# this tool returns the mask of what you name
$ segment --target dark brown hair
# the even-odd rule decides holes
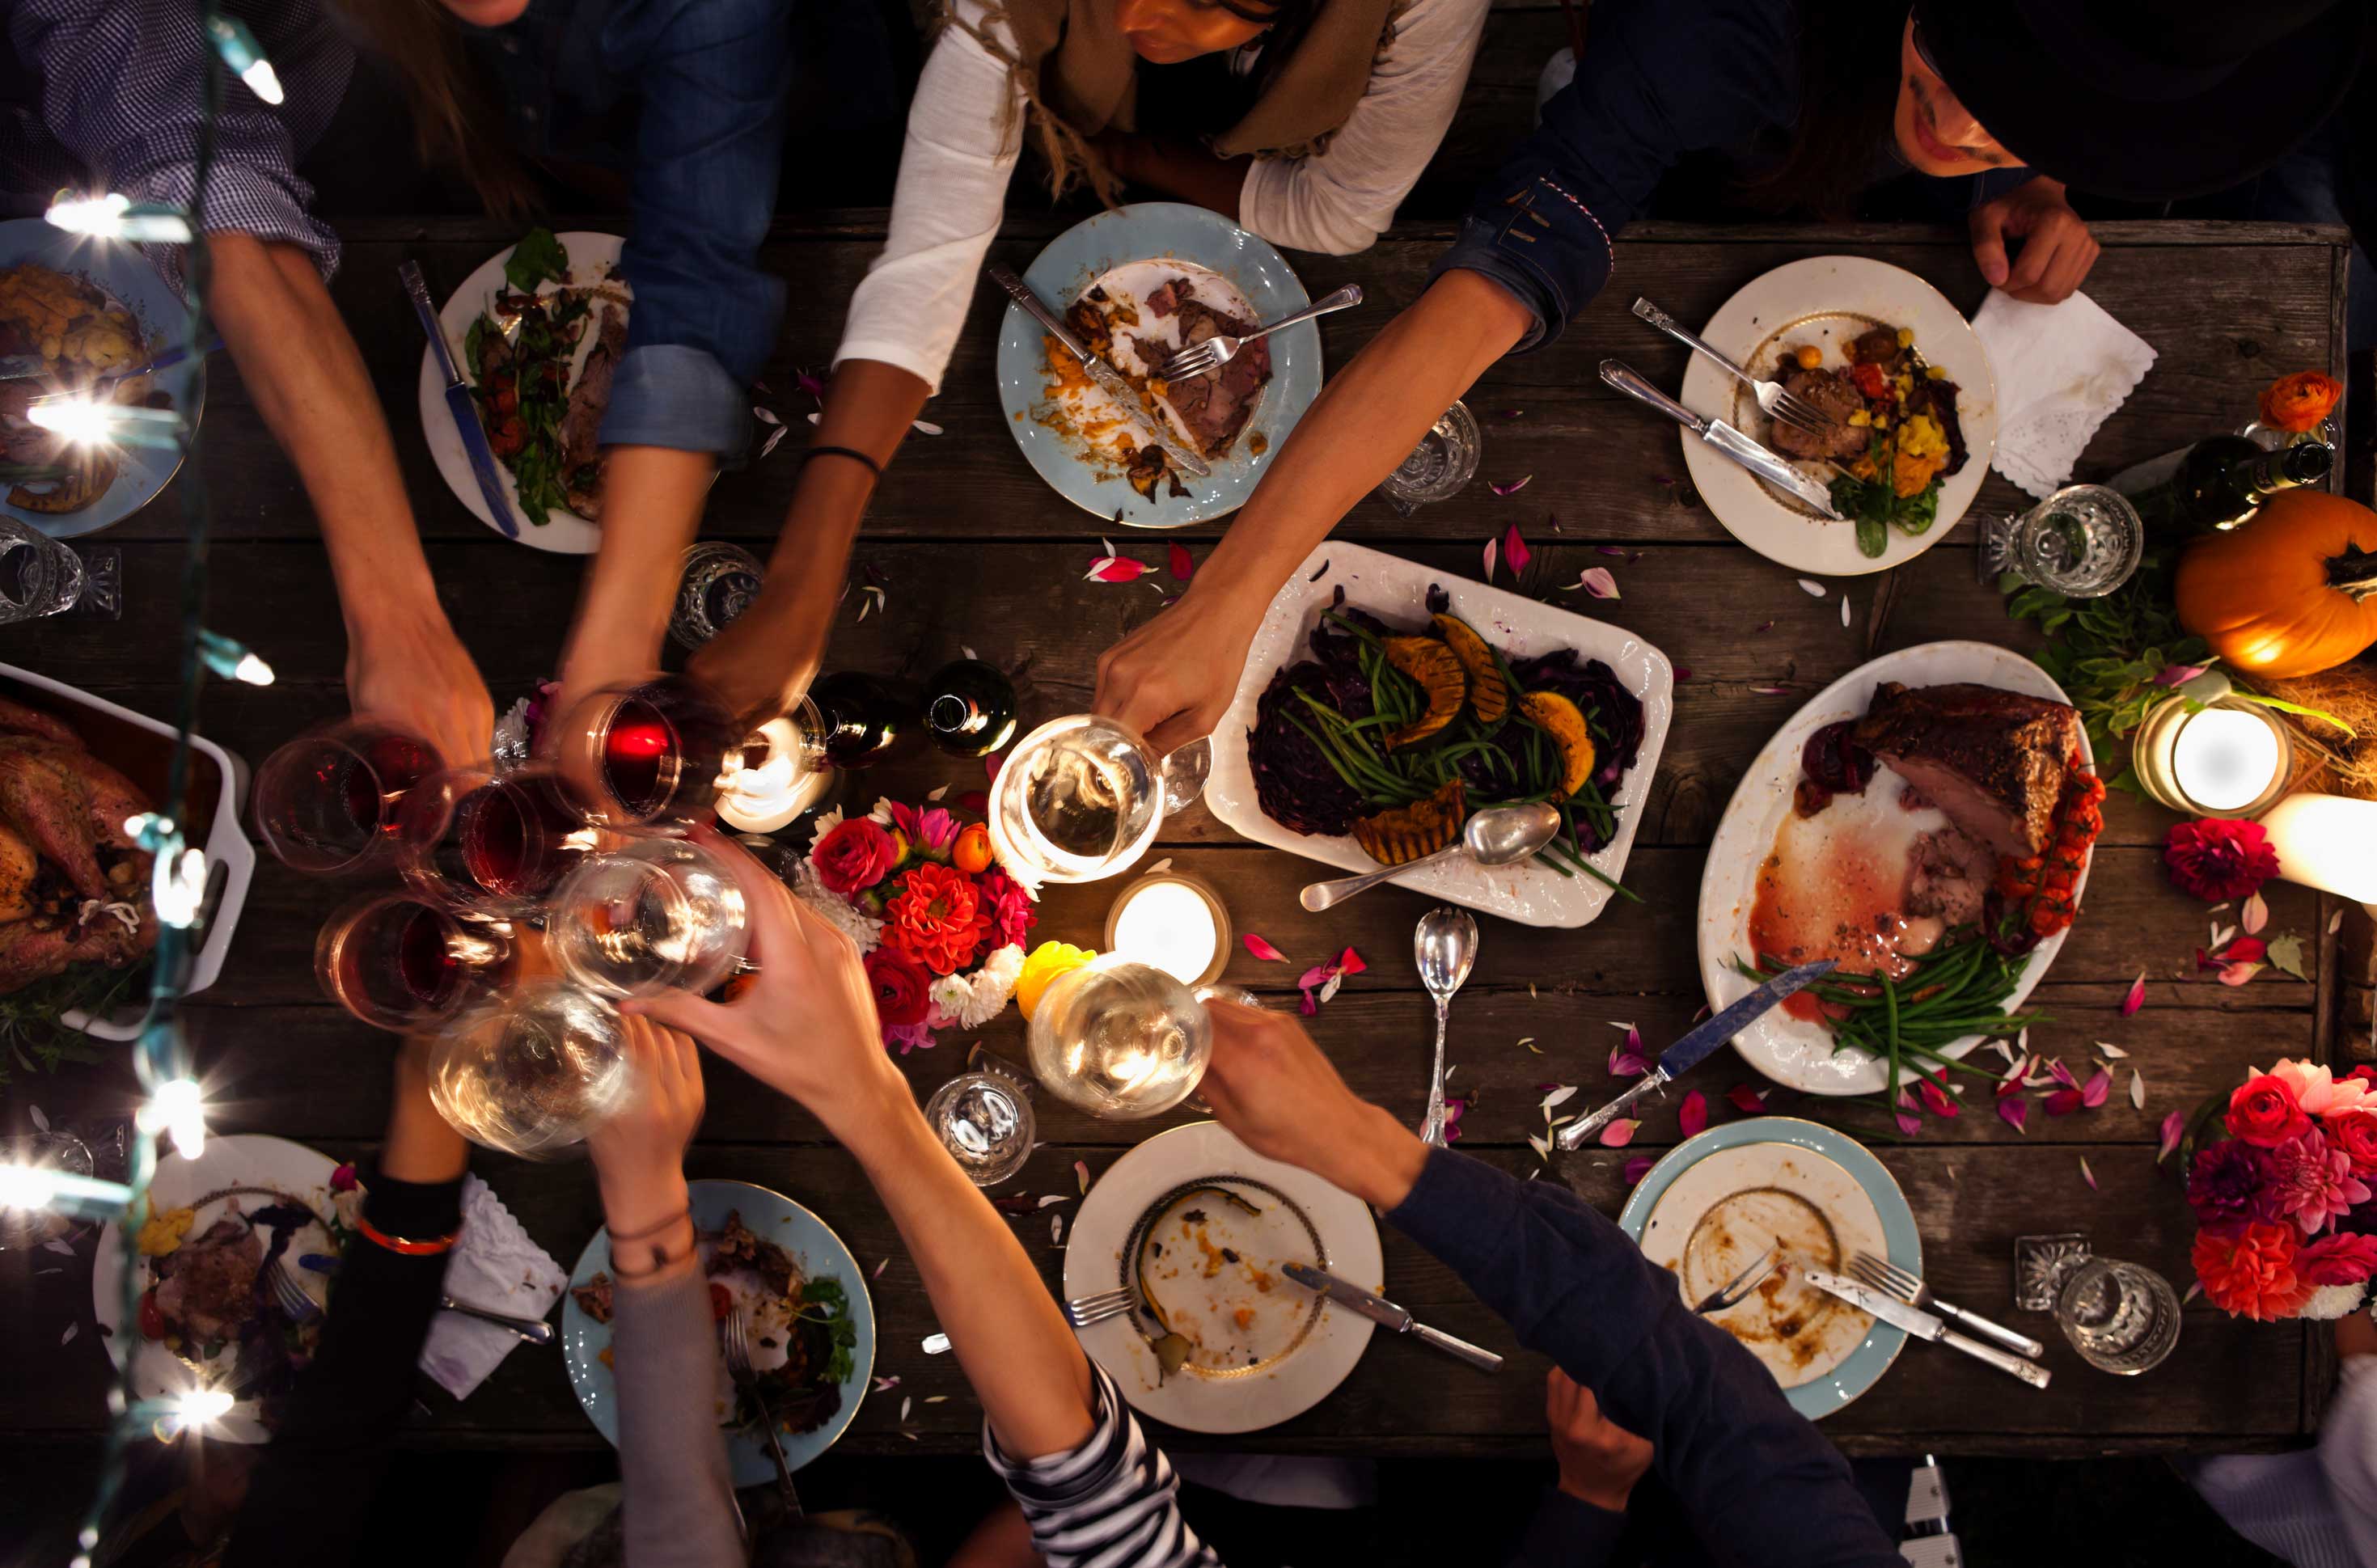
[[[459,23],[438,0],[336,0],[337,7],[364,47],[395,71],[412,108],[416,141],[424,162],[458,167],[472,182],[490,213],[508,221],[521,221],[533,207],[534,186],[527,168],[513,147],[496,103],[466,52]]]
[[[1737,192],[1748,204],[1767,211],[1805,210],[1835,221],[1851,217],[1856,197],[1869,183],[1891,135],[1900,87],[1901,45],[1906,13],[1905,0],[1799,0],[1798,10],[1798,114],[1786,155],[1778,165],[1740,184]]]

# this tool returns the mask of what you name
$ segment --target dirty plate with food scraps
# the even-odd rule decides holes
[[[1103,432],[1096,445],[1081,432],[1075,395],[1053,400],[1042,327],[1010,302],[1002,321],[997,362],[1001,402],[1009,427],[1033,467],[1060,494],[1103,519],[1125,526],[1169,529],[1228,515],[1250,495],[1269,456],[1278,449],[1320,389],[1322,374],[1318,325],[1304,322],[1260,340],[1269,346],[1272,372],[1242,431],[1204,478],[1178,475],[1187,495],[1175,495],[1162,483],[1152,501],[1134,491],[1112,451],[1117,433]],[[1103,280],[1138,302],[1168,278],[1188,276],[1206,303],[1260,325],[1308,307],[1309,295],[1276,249],[1207,209],[1172,203],[1140,203],[1100,213],[1069,230],[1047,246],[1024,273],[1024,282],[1060,317],[1078,297]],[[1141,324],[1121,334],[1177,342],[1177,325],[1141,310]],[[1152,370],[1118,348],[1116,368],[1133,374]],[[1091,405],[1092,423],[1112,416]]]
[[[1784,356],[1803,342],[1822,349],[1824,365],[1838,369],[1847,341],[1881,325],[1912,331],[1914,350],[1960,387],[1956,409],[1969,456],[1958,473],[1942,481],[1935,521],[1920,535],[1891,528],[1881,556],[1866,556],[1857,547],[1854,522],[1830,519],[1762,481],[1686,431],[1680,439],[1692,482],[1722,525],[1749,548],[1796,571],[1829,576],[1860,576],[1905,564],[1943,539],[1969,507],[1991,465],[1998,429],[1996,386],[1986,350],[1965,319],[1940,291],[1910,271],[1860,256],[1819,256],[1787,264],[1754,279],[1731,297],[1701,329],[1702,338],[1762,380],[1779,379]],[[1750,388],[1695,353],[1683,376],[1680,401],[1704,417],[1720,418],[1773,448],[1770,425]],[[1840,470],[1811,459],[1798,466],[1828,485]]]
[[[1688,1139],[1658,1161],[1630,1195],[1619,1221],[1650,1261],[1676,1274],[1682,1300],[1694,1304],[1730,1281],[1774,1242],[1783,1249],[1782,1267],[1739,1303],[1708,1319],[1735,1336],[1774,1373],[1794,1408],[1813,1420],[1842,1408],[1869,1389],[1893,1361],[1906,1336],[1795,1277],[1801,1267],[1844,1272],[1850,1254],[1863,1250],[1919,1276],[1922,1271],[1921,1243],[1913,1213],[1893,1178],[1868,1150],[1839,1132],[1796,1119],[1768,1116],[1726,1123]]]
[[[875,1358],[875,1316],[866,1277],[845,1243],[809,1209],[777,1193],[747,1182],[704,1179],[688,1183],[690,1209],[706,1268],[715,1239],[733,1212],[754,1235],[785,1249],[804,1279],[836,1278],[843,1288],[855,1334],[851,1374],[840,1384],[841,1407],[817,1429],[805,1432],[779,1431],[787,1466],[795,1471],[830,1449],[850,1425],[869,1387]],[[594,1321],[574,1293],[599,1273],[612,1273],[608,1231],[596,1231],[576,1262],[563,1301],[561,1339],[568,1380],[590,1420],[615,1447],[618,1440],[617,1391],[612,1366],[603,1359],[612,1346],[613,1325]],[[738,1268],[711,1277],[740,1300],[752,1324],[751,1363],[761,1375],[786,1360],[781,1332],[788,1313],[781,1301],[770,1301],[750,1270]],[[727,1434],[735,1484],[742,1488],[768,1483],[776,1475],[765,1437],[756,1423]],[[715,1397],[722,1427],[733,1418],[735,1390],[722,1356],[717,1360]],[[781,1414],[784,1395],[771,1387],[770,1400]]]
[[[425,439],[442,477],[460,502],[491,529],[497,528],[481,492],[445,398],[446,383],[429,346],[424,343],[418,398]],[[542,281],[536,292],[547,296],[565,289],[598,289],[603,301],[626,306],[631,297],[627,282],[616,273],[625,241],[620,236],[595,232],[560,232],[556,236],[568,258],[568,282]],[[468,382],[472,375],[464,346],[472,323],[489,309],[498,294],[511,290],[504,270],[516,246],[507,246],[475,269],[446,301],[439,314],[456,364]],[[563,508],[552,508],[544,519],[531,519],[520,507],[512,469],[499,457],[494,464],[519,529],[519,541],[542,551],[580,554],[595,552],[602,537],[600,526]],[[598,315],[591,315],[571,358],[569,384],[574,388],[597,339]]]
[[[1305,658],[1310,631],[1342,586],[1347,605],[1368,612],[1400,630],[1427,624],[1428,589],[1445,589],[1451,611],[1512,661],[1568,647],[1607,664],[1643,707],[1644,731],[1635,762],[1619,784],[1614,837],[1587,859],[1607,877],[1621,881],[1672,719],[1674,671],[1664,652],[1623,629],[1573,612],[1360,546],[1330,540],[1312,551],[1276,595],[1252,641],[1234,703],[1212,735],[1212,770],[1202,798],[1218,820],[1245,838],[1356,873],[1381,869],[1349,836],[1301,835],[1271,818],[1260,807],[1247,743],[1263,692],[1281,666]],[[1394,884],[1526,925],[1577,928],[1595,921],[1615,895],[1606,883],[1579,873],[1565,876],[1538,861],[1506,867],[1483,867],[1464,858],[1411,871]]]
[[[187,345],[187,306],[144,255],[133,246],[96,243],[65,232],[39,218],[0,221],[0,269],[30,264],[46,267],[100,291],[131,315],[140,330],[140,363]],[[182,448],[123,445],[114,453],[120,468],[105,490],[88,505],[65,512],[41,512],[6,501],[14,483],[0,483],[0,511],[52,537],[68,540],[106,529],[144,507],[173,477],[182,461]],[[185,418],[193,436],[203,411],[205,384],[201,364],[184,360],[150,377],[150,393],[161,395]]]
[[[236,1209],[244,1217],[280,1204],[305,1207],[316,1218],[293,1229],[281,1256],[290,1274],[318,1305],[328,1301],[330,1272],[362,1190],[333,1195],[330,1185],[336,1164],[328,1156],[291,1141],[262,1134],[210,1135],[195,1162],[176,1153],[160,1158],[149,1191],[149,1213],[161,1215],[186,1207],[196,1211],[181,1241],[187,1246]],[[93,1306],[101,1336],[117,1345],[133,1347],[132,1391],[137,1399],[168,1398],[197,1389],[236,1388],[242,1348],[233,1340],[205,1359],[186,1346],[182,1355],[123,1320],[125,1282],[115,1221],[109,1221],[99,1239],[92,1274]],[[209,1438],[242,1443],[269,1443],[274,1433],[264,1423],[259,1397],[243,1397],[206,1430]],[[156,1283],[154,1261],[143,1256],[137,1286],[143,1295]]]
[[[1968,682],[2066,704],[2067,695],[2034,661],[2006,649],[1977,642],[1946,641],[1903,649],[1858,667],[1821,692],[1774,733],[1745,773],[1719,822],[1703,870],[1699,897],[1698,959],[1709,1006],[1719,1011],[1759,983],[1737,968],[1736,960],[1755,958],[1750,928],[1762,873],[1775,851],[1778,832],[1793,805],[1805,744],[1815,730],[1865,714],[1880,683],[1892,681],[1914,688]],[[1758,1071],[1787,1087],[1827,1096],[1880,1093],[1888,1088],[1886,1063],[1857,1048],[1835,1049],[1829,1027],[1775,1007],[1735,1037],[1735,1048]],[[2038,942],[2001,1010],[2017,1013],[2064,944],[2068,928]],[[1973,1034],[1943,1048],[1950,1056],[1963,1057],[1983,1039]],[[1876,765],[1876,788],[1898,778],[1886,765]],[[2084,731],[2076,742],[2084,761],[2094,760]],[[2086,887],[2085,863],[2072,889],[2075,903]]]
[[[1382,1254],[1375,1221],[1364,1204],[1304,1170],[1257,1155],[1214,1122],[1165,1131],[1132,1148],[1095,1181],[1066,1238],[1063,1290],[1068,1299],[1126,1289],[1142,1296],[1136,1311],[1076,1331],[1086,1351],[1115,1379],[1134,1408],[1184,1430],[1217,1433],[1252,1431],[1289,1419],[1319,1403],[1352,1372],[1372,1335],[1371,1320],[1323,1300],[1284,1277],[1283,1265],[1300,1261],[1376,1291],[1384,1289]],[[1160,1344],[1169,1333],[1180,1337],[1168,1350]]]

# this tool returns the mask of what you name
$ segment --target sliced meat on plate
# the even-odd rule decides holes
[[[1869,441],[1869,431],[1847,424],[1849,416],[1866,408],[1865,401],[1854,386],[1831,370],[1798,370],[1783,378],[1784,389],[1814,407],[1826,422],[1823,429],[1813,434],[1778,419],[1772,421],[1769,434],[1772,445],[1788,456],[1804,458],[1847,458],[1865,453]]]
[[[1983,684],[1957,683],[1915,688],[1883,682],[1855,733],[1857,742],[1881,759],[1946,814],[1956,827],[2003,855],[2023,859],[2042,853],[2052,836],[2052,820],[2080,735],[2079,714],[2072,707]]]

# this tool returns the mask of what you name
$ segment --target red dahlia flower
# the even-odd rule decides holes
[[[2192,1249],[2192,1261],[2209,1301],[2229,1313],[2261,1322],[2291,1317],[2299,1312],[2312,1289],[2298,1274],[2299,1241],[2293,1226],[2250,1224],[2232,1233],[2200,1231]]]
[[[909,869],[887,901],[882,942],[919,959],[937,975],[955,974],[972,963],[994,926],[991,912],[985,909],[979,890],[971,880],[947,864],[926,861]]]
[[[2210,819],[2174,825],[2166,837],[2164,859],[2172,882],[2183,891],[2210,903],[2249,897],[2279,871],[2277,858],[2262,826],[2253,822]]]

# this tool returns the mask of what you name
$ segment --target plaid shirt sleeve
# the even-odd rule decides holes
[[[86,167],[99,187],[118,192],[134,200],[188,208],[193,203],[206,72],[214,68],[215,53],[201,33],[197,8],[182,0],[15,0],[6,22],[17,57],[37,70],[42,127]],[[338,264],[340,245],[331,231],[308,213],[312,187],[294,172],[298,148],[326,124],[346,87],[353,56],[323,18],[312,25],[270,27],[273,62],[287,96],[282,106],[267,105],[236,78],[225,81],[202,213],[207,230],[241,232],[305,247],[327,279]],[[180,287],[181,248],[151,246],[151,255],[169,279]]]

